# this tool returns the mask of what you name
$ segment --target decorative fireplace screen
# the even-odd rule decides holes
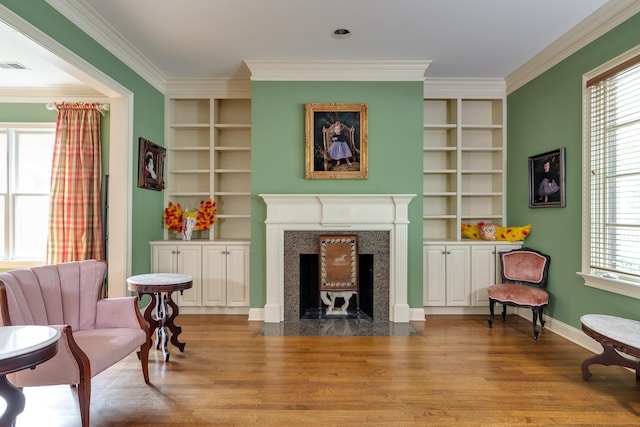
[[[319,237],[320,246],[319,251],[319,273],[320,277],[319,290],[320,295],[319,304],[319,316],[321,316],[323,303],[327,305],[326,314],[331,315],[339,314],[346,315],[350,300],[355,294],[356,300],[356,314],[359,314],[358,258],[357,235],[330,235]],[[345,301],[341,307],[335,307],[336,298],[341,298]]]

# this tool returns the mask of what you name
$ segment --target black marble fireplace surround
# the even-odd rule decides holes
[[[373,263],[373,289],[372,316],[375,321],[389,321],[389,258],[390,239],[388,231],[284,231],[284,322],[300,320],[300,289],[301,285],[300,274],[300,254],[319,254],[319,236],[324,235],[356,234],[358,238],[358,254],[372,255]]]

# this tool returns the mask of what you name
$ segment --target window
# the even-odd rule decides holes
[[[640,299],[640,207],[640,48],[619,57],[585,77],[585,136],[583,196],[585,202],[583,206],[583,249],[582,274],[587,285],[635,297]]]
[[[0,224],[4,224],[0,230],[0,260],[45,260],[47,238],[51,169],[55,136],[55,129],[53,125],[36,125],[20,124],[13,127],[0,124],[0,187]]]

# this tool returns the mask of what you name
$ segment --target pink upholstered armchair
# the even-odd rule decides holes
[[[496,302],[503,304],[502,317],[504,322],[506,318],[506,306],[512,306],[530,308],[533,314],[533,329],[534,339],[538,339],[539,331],[537,324],[538,318],[542,329],[544,325],[543,312],[549,301],[549,296],[545,289],[547,282],[550,257],[538,251],[526,247],[500,253],[502,283],[492,285],[487,288],[490,306],[490,316],[488,320],[489,325],[491,329],[494,317],[494,307]]]
[[[99,299],[107,269],[106,262],[88,260],[16,270],[0,274],[0,325],[46,325],[58,329],[61,333],[56,356],[32,369],[21,371],[8,375],[9,381],[17,387],[66,384],[77,385],[82,427],[89,427],[91,378],[138,349],[145,383],[149,383],[148,368],[149,330],[137,307],[136,297],[111,298]]]

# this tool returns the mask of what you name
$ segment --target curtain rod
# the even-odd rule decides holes
[[[63,106],[67,105],[72,106],[77,106],[92,107],[96,109],[103,115],[104,115],[106,111],[109,111],[110,104],[92,103],[68,103],[62,102],[64,103],[47,103],[45,107],[49,110],[59,110],[59,106]]]

